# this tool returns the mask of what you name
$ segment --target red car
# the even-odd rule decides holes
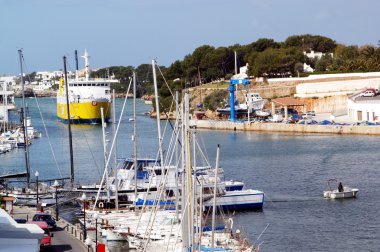
[[[41,246],[41,250],[42,249],[46,247],[51,246],[51,238],[55,235],[52,233],[50,233],[49,225],[44,221],[30,221],[32,222],[28,222],[28,224],[35,224],[40,227],[40,228],[44,230],[44,235],[41,241],[40,248]]]

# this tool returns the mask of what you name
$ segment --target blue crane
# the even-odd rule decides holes
[[[230,97],[230,121],[235,122],[235,85],[237,85],[241,84],[246,86],[246,85],[250,84],[250,81],[246,79],[232,79],[231,78],[229,87]]]

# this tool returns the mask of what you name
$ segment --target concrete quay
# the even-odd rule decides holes
[[[60,252],[69,251],[77,252],[95,251],[92,247],[88,248],[83,241],[83,234],[81,229],[75,226],[60,218],[57,222],[57,229],[53,230],[54,236],[52,239],[52,245],[44,251]],[[14,219],[19,218],[26,219],[31,222],[33,216],[36,212],[36,208],[32,208],[24,206],[14,206],[13,211],[11,215]],[[46,213],[54,214],[48,211],[47,209]]]
[[[341,134],[364,135],[380,135],[380,126],[372,126],[350,125],[312,125],[294,124],[278,123],[274,123],[246,122],[232,122],[228,121],[206,120],[190,120],[190,125],[200,129],[223,130],[249,131],[272,132],[304,133],[332,134]]]

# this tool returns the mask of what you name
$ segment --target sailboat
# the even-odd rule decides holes
[[[196,179],[192,174],[196,174],[196,171],[190,161],[190,150],[188,120],[188,97],[185,93],[185,106],[182,120],[183,124],[182,129],[181,167],[179,170],[182,177],[180,200],[178,202],[181,206],[173,210],[166,210],[159,204],[155,204],[151,206],[144,206],[137,216],[135,212],[130,211],[109,213],[99,215],[101,219],[107,223],[111,224],[114,228],[112,232],[122,236],[128,237],[130,248],[147,251],[190,251],[194,250],[203,251],[253,251],[254,246],[244,239],[240,239],[241,235],[239,230],[232,230],[232,220],[227,227],[216,227],[214,220],[211,228],[205,225],[205,220],[203,220],[202,207],[203,200],[196,200],[196,192],[197,188]],[[166,197],[165,192],[168,189],[164,186],[167,181],[167,177],[163,177],[162,186],[158,186],[157,201]],[[215,207],[216,199],[218,168],[213,169],[215,175],[214,179],[213,194],[214,210],[213,217],[216,213]],[[162,167],[167,166],[164,161]],[[219,167],[217,160],[216,167]],[[200,192],[203,193],[202,186]],[[219,149],[217,153],[219,157]]]
[[[34,174],[36,177],[35,188],[30,187],[30,174],[29,149],[29,142],[32,137],[35,137],[35,131],[30,122],[30,117],[26,116],[27,112],[25,101],[23,73],[23,62],[22,64],[23,57],[22,50],[18,50],[19,55],[21,75],[22,97],[21,120],[22,124],[22,128],[20,131],[23,135],[25,162],[26,171],[18,174],[10,175],[8,174],[0,178],[3,179],[21,178],[26,177],[26,188],[16,188],[12,190],[4,192],[7,195],[15,197],[15,204],[31,206],[36,206],[39,202],[43,205],[53,205],[58,201],[60,202],[65,199],[65,195],[63,194],[58,195],[55,193],[57,188],[51,185],[54,180],[58,180],[63,181],[65,178],[43,180],[38,180],[39,175],[38,171]]]

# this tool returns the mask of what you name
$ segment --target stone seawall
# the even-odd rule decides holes
[[[344,134],[367,135],[380,135],[380,126],[368,126],[346,125],[309,125],[295,124],[273,123],[262,123],[254,122],[250,123],[246,122],[239,122],[235,123],[227,121],[199,120],[191,120],[190,124],[195,127],[201,129],[224,130],[251,131],[274,132],[281,132],[304,133],[315,133],[338,134]]]

